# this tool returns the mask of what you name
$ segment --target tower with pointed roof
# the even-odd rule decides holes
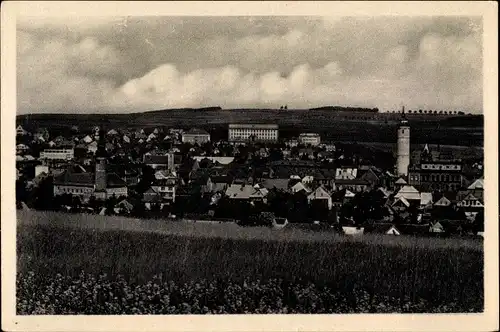
[[[397,160],[396,167],[397,175],[406,177],[408,174],[408,169],[410,162],[410,127],[405,115],[403,105],[402,116],[398,130],[397,147]]]
[[[96,159],[95,174],[95,193],[97,198],[106,199],[107,174],[106,164],[107,160],[107,155],[105,147],[104,133],[101,128],[99,131],[98,147],[95,155]]]

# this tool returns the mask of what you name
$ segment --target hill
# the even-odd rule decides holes
[[[35,130],[39,127],[45,127],[53,129],[60,129],[69,128],[74,125],[78,125],[82,131],[89,130],[96,125],[115,128],[155,127],[160,126],[185,128],[198,127],[207,130],[217,138],[227,138],[227,124],[232,123],[277,123],[280,127],[280,137],[286,137],[295,136],[304,131],[312,131],[320,133],[324,140],[339,141],[357,141],[396,142],[396,131],[401,115],[392,113],[380,113],[369,111],[357,111],[322,109],[302,110],[242,109],[223,110],[217,107],[201,109],[179,109],[163,110],[126,114],[41,114],[21,115],[17,117],[16,122],[29,130]],[[483,146],[483,115],[438,115],[412,114],[408,116],[412,129],[412,142],[419,144],[431,143],[444,145]]]

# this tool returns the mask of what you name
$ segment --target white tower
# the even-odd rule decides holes
[[[408,168],[410,163],[410,128],[409,124],[404,115],[404,106],[403,108],[403,117],[401,121],[398,129],[397,152],[397,163],[396,167],[397,171],[397,175],[402,176],[407,176],[408,172]]]

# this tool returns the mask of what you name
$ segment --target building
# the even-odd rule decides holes
[[[72,160],[74,157],[74,147],[72,146],[66,145],[68,146],[63,146],[55,148],[46,149],[41,152],[40,153],[40,159],[55,160]]]
[[[396,171],[397,175],[402,176],[408,176],[408,169],[410,162],[410,127],[407,120],[404,116],[404,107],[403,109],[403,118],[400,123],[397,134],[398,135],[397,142],[397,158]]]
[[[35,168],[35,177],[43,173],[48,174],[49,174],[49,167],[45,165],[36,165]]]
[[[426,145],[420,157],[420,160],[409,166],[408,183],[411,185],[431,191],[450,192],[456,191],[464,186],[465,180],[463,173],[463,166],[461,160],[449,159],[433,159],[437,156],[431,153]]]
[[[210,142],[210,134],[204,130],[195,128],[193,128],[188,131],[183,133],[182,134],[182,142],[184,143],[199,144],[203,144],[209,142]]]
[[[231,142],[262,141],[263,142],[274,142],[278,140],[278,125],[272,124],[230,124],[228,131],[228,140]]]
[[[143,163],[148,166],[154,169],[163,169],[174,170],[174,154],[170,153],[166,153],[168,154],[161,154],[163,155],[155,154],[145,154],[143,157]]]
[[[175,202],[176,194],[176,189],[177,179],[174,175],[170,175],[166,178],[160,179],[155,180],[151,187],[154,191],[160,195],[163,201],[168,201]]]
[[[18,144],[16,147],[16,154],[19,155],[26,153],[30,149],[27,145],[23,144]]]
[[[24,129],[20,124],[16,129],[16,135],[19,136],[23,136],[27,134],[27,131],[25,130]]]
[[[303,133],[299,135],[299,139],[300,144],[307,145],[316,146],[320,145],[321,141],[320,135],[316,133]]]

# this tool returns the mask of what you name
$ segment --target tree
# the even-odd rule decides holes
[[[41,180],[38,186],[34,191],[34,205],[35,209],[44,210],[49,210],[53,208],[54,193],[53,190],[53,178],[49,176]]]
[[[146,165],[145,164],[142,168],[142,174],[141,179],[138,184],[137,189],[138,193],[142,194],[143,193],[150,187],[153,182],[155,178],[154,175],[154,171],[150,166]]]
[[[484,210],[480,210],[475,217],[473,228],[473,231],[476,233],[480,232],[484,232]]]

